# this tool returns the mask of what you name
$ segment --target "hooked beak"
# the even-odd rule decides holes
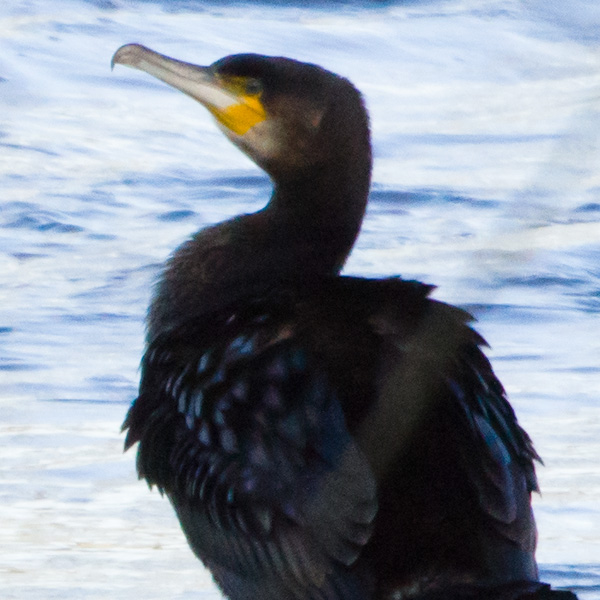
[[[259,98],[242,94],[224,78],[214,73],[210,67],[203,67],[177,60],[161,54],[139,44],[127,44],[118,49],[112,57],[111,68],[116,64],[120,64],[144,71],[193,98],[208,109],[220,124],[235,134],[242,136],[255,125],[265,120],[267,115]]]

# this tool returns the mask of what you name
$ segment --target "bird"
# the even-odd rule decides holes
[[[191,97],[207,109],[224,135],[270,177],[274,189],[264,208],[201,229],[174,252],[165,265],[149,309],[139,392],[124,420],[125,450],[137,444],[137,475],[169,498],[192,551],[211,572],[218,587],[230,600],[462,600],[573,599],[575,595],[540,582],[535,556],[536,528],[530,497],[538,488],[534,463],[540,459],[527,433],[522,428],[484,351],[486,345],[467,311],[432,298],[433,286],[395,276],[378,279],[341,274],[364,218],[370,188],[372,161],[369,118],[362,95],[349,80],[317,65],[283,57],[248,54],[230,55],[204,67],[177,60],[135,43],[117,49],[111,62],[146,72]]]

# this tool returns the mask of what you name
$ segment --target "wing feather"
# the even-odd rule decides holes
[[[192,547],[207,564],[218,563],[220,569],[250,572],[254,576],[277,579],[289,593],[302,597],[301,588],[320,589],[335,598],[333,583],[327,584],[337,569],[352,565],[369,538],[376,511],[376,486],[369,465],[348,431],[339,397],[328,375],[288,319],[273,318],[269,313],[244,317],[234,313],[212,327],[186,327],[159,337],[150,344],[144,359],[140,394],[129,413],[124,426],[128,430],[127,447],[138,441],[138,473],[169,495]]]

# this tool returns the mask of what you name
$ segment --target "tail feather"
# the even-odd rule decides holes
[[[527,582],[514,582],[509,584],[494,586],[462,585],[449,588],[433,590],[413,597],[409,600],[577,600],[577,595],[567,590],[553,590],[548,583]]]

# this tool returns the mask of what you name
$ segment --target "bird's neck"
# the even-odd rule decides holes
[[[283,254],[288,254],[290,275],[300,275],[315,276],[336,274],[340,271],[347,258],[358,235],[365,212],[369,187],[369,173],[344,172],[331,166],[311,170],[309,175],[277,183],[271,200],[262,213],[276,249],[279,244],[279,258],[283,261]]]
[[[201,231],[177,250],[170,261],[150,309],[148,335],[151,340],[157,330],[179,326],[188,319],[201,317],[242,301],[250,295],[262,294],[289,284],[295,286],[339,273],[357,237],[365,211],[370,179],[370,161],[362,161],[362,167],[354,169],[327,168],[313,169],[309,176],[278,182],[268,206],[255,213],[237,217]]]

